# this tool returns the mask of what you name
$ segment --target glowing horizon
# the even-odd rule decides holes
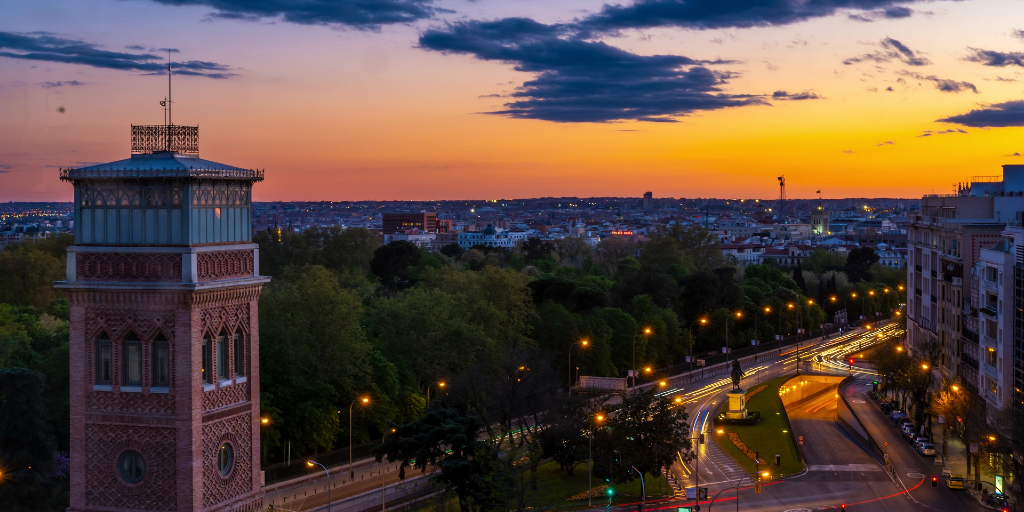
[[[1024,22],[1024,5],[988,0],[972,2],[882,1],[878,9],[841,9],[823,16],[795,12],[748,26],[747,14],[688,12],[673,23],[607,30],[638,18],[618,12],[647,1],[633,0],[616,9],[599,2],[575,0],[557,5],[455,0],[399,0],[403,13],[370,13],[357,20],[333,12],[251,14],[245,2],[223,1],[219,12],[205,0],[184,8],[160,0],[100,0],[87,7],[65,0],[44,2],[13,1],[0,30],[0,201],[70,201],[71,187],[57,180],[57,169],[128,158],[130,124],[162,124],[166,82],[159,48],[175,47],[174,123],[200,126],[200,156],[230,165],[266,169],[266,181],[253,189],[256,201],[428,200],[490,198],[641,196],[648,189],[657,197],[777,198],[777,176],[785,174],[790,198],[844,198],[867,197],[916,198],[929,193],[945,193],[974,175],[1000,175],[1002,164],[1024,164],[1019,136],[1024,119],[1019,80],[1024,80]],[[108,58],[72,53],[75,41]],[[580,96],[560,96],[575,86]],[[710,75],[686,75],[697,67]]]

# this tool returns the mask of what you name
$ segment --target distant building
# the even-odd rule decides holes
[[[403,232],[409,230],[416,229],[422,232],[429,232],[434,233],[438,232],[438,220],[435,213],[422,212],[420,213],[383,213],[382,234],[391,234]]]
[[[396,241],[406,241],[414,244],[420,247],[426,247],[431,248],[439,233],[425,233],[414,230],[406,233],[385,233],[383,236],[383,243],[386,244]]]
[[[824,206],[820,198],[819,199],[816,209],[812,212],[812,231],[815,236],[824,236],[831,235],[831,232],[829,228],[829,212]]]
[[[647,211],[650,211],[654,209],[653,193],[650,191],[644,193],[642,203],[642,208]]]
[[[1012,386],[1013,325],[1014,299],[1013,295],[1015,250],[1014,234],[1024,242],[1024,231],[1016,227],[1016,232],[1000,240],[990,248],[980,250],[980,257],[973,270],[973,275],[976,286],[972,293],[972,301],[978,303],[978,337],[975,341],[979,351],[972,354],[965,351],[964,359],[973,359],[971,367],[978,366],[977,372],[964,372],[968,377],[976,373],[976,384],[979,394],[988,405],[988,418],[992,421],[998,421],[998,411],[1006,410],[1010,405]]]

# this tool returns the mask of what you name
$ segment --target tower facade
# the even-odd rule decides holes
[[[822,236],[830,234],[829,221],[829,211],[824,207],[820,197],[819,198],[819,203],[811,214],[812,226],[812,231],[814,235]]]
[[[262,171],[233,167],[198,158],[198,126],[132,126],[131,158],[82,168],[61,169],[60,178],[74,185],[75,245],[68,249],[66,280],[55,284],[65,290],[70,306],[71,512],[162,511],[257,511],[263,507],[259,436],[259,367],[257,301],[266,278],[259,275],[257,246],[251,242],[251,188],[264,177]]]

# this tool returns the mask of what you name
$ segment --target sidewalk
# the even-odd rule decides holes
[[[942,440],[943,432],[947,425],[938,424],[936,420],[933,424],[933,441],[938,456],[942,457],[941,462],[944,472],[947,470],[954,474],[961,475],[966,479],[968,490],[980,499],[982,488],[990,494],[994,492],[995,486],[995,477],[998,473],[999,469],[991,463],[989,456],[983,453],[978,458],[979,482],[975,482],[975,466],[973,457],[971,463],[971,472],[967,474],[968,460],[967,462],[968,450],[960,439],[951,430],[946,441],[946,453],[942,454]]]

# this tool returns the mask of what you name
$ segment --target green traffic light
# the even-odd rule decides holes
[[[608,496],[610,497],[614,495],[614,491],[612,488],[608,488],[607,491],[606,490]]]

